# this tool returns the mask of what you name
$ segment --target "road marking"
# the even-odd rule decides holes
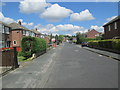
[[[78,52],[80,50],[75,50],[73,51]]]
[[[102,55],[98,55],[101,57],[102,57]]]

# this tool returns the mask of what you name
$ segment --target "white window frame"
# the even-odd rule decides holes
[[[17,41],[15,39],[13,42],[13,46],[14,45],[18,45],[17,44]],[[14,42],[16,42],[16,44],[14,44]]]
[[[6,34],[10,34],[10,28],[9,27],[5,27],[5,32]]]
[[[23,31],[23,35],[26,35],[26,31],[24,29]]]
[[[115,29],[117,29],[117,22],[115,22],[114,25]]]
[[[112,26],[108,25],[108,31],[111,31],[111,27]]]
[[[2,33],[5,33],[5,28],[4,27],[6,26],[2,25]]]

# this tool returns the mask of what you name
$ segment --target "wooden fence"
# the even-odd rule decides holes
[[[1,51],[0,53],[2,57],[0,60],[0,68],[2,68],[1,74],[2,73],[3,73],[11,69],[15,69],[15,68],[19,67],[17,59],[17,53],[16,48],[13,49],[5,51]]]

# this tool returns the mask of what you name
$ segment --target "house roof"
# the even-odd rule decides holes
[[[86,33],[95,33],[93,32],[97,33],[101,33],[97,31],[94,29],[91,30]]]
[[[30,30],[37,34],[42,34],[40,32],[34,29]]]
[[[32,31],[23,26],[17,23],[12,23],[8,25],[14,30],[16,29],[27,30]]]
[[[110,21],[103,26],[105,26],[110,24],[120,19],[120,15]]]

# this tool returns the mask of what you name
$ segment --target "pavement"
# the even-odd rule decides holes
[[[55,55],[60,54],[58,53],[60,52],[56,53],[57,47],[56,49],[54,48],[52,49],[46,53],[41,56],[37,58],[32,61],[30,61],[24,64],[21,64],[23,65],[19,67],[21,68],[16,69],[13,71],[9,73],[1,78],[2,80],[2,88],[39,88],[43,87],[44,83],[45,83],[47,78],[49,74],[49,70],[52,68],[52,64],[54,64],[53,58],[54,60],[55,56]]]
[[[118,63],[120,62],[112,58],[93,52],[90,51],[84,48],[79,47],[76,45],[67,43],[63,43],[63,44],[53,49],[52,49],[45,54],[37,58],[30,63],[25,66],[15,70],[9,73],[2,78],[2,87],[5,88],[118,88]]]
[[[105,51],[97,49],[87,47],[83,47],[83,48],[96,53],[109,57],[111,57],[112,58],[120,61],[120,54],[114,53],[107,51]],[[78,45],[76,46],[80,47],[82,46]]]

